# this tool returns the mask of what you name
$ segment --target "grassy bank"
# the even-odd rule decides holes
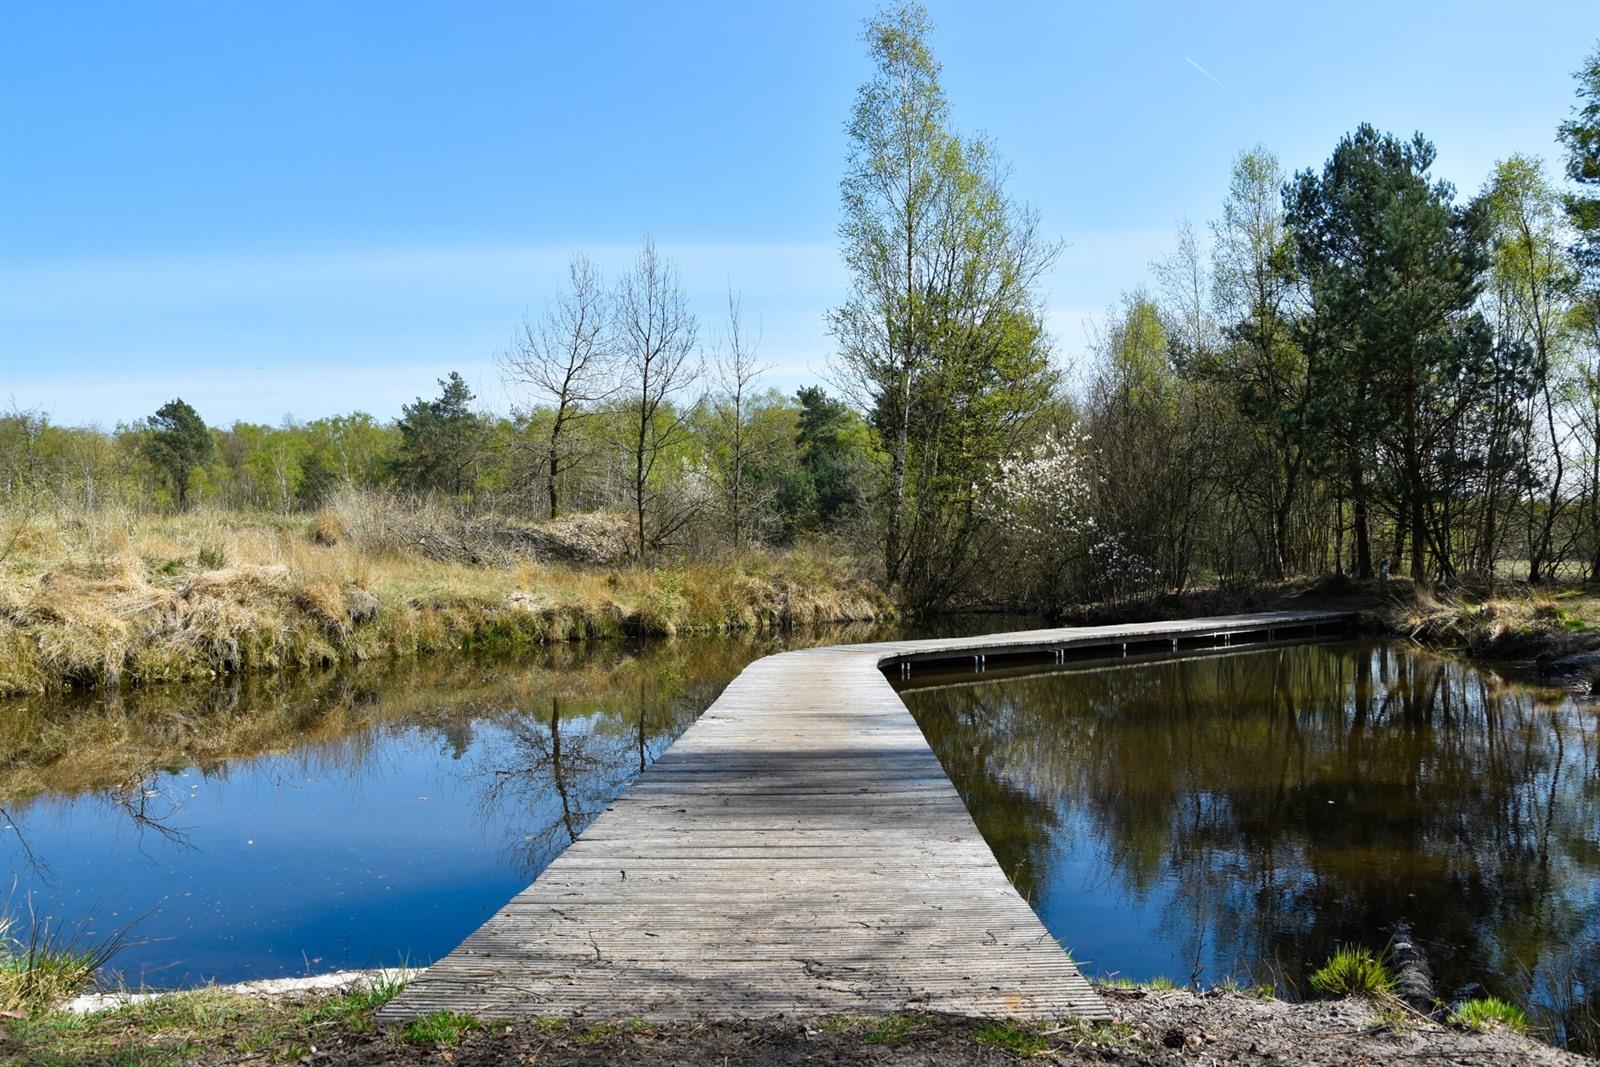
[[[1600,678],[1600,590],[1583,585],[1537,586],[1509,581],[1478,585],[1425,586],[1398,577],[1381,586],[1376,580],[1358,581],[1345,578],[1302,579],[1203,587],[1179,593],[1165,593],[1105,603],[1071,605],[1057,613],[1062,625],[1097,625],[1277,610],[1347,611],[1355,614],[1359,630],[1409,640],[1430,648],[1475,659],[1522,665],[1549,678],[1586,687],[1591,677]]]
[[[1600,595],[1586,587],[1536,587],[1508,584],[1489,590],[1467,589],[1445,590],[1407,587],[1393,599],[1387,615],[1396,633],[1423,643],[1476,657],[1509,660],[1551,661],[1577,653],[1600,649]]]
[[[761,630],[883,617],[893,612],[887,599],[838,555],[816,550],[742,554],[716,561],[644,567],[627,557],[623,521],[600,516],[540,525],[465,519],[393,498],[351,497],[313,517],[280,517],[217,512],[164,516],[112,511],[0,517],[0,695],[52,692],[70,687],[205,679],[250,671],[308,667],[464,648],[499,648],[621,636]]]

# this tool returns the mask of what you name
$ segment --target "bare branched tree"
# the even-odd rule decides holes
[[[545,448],[544,462],[550,517],[559,515],[559,488],[562,476],[574,462],[570,431],[575,422],[593,413],[593,405],[610,397],[620,389],[615,379],[615,344],[611,298],[604,289],[600,275],[587,258],[578,253],[570,260],[567,289],[537,318],[524,316],[512,345],[501,355],[500,364],[505,380],[531,388],[539,400],[552,405],[553,413]]]
[[[715,472],[721,508],[733,546],[738,551],[758,530],[762,513],[772,494],[761,492],[751,477],[751,468],[770,443],[757,435],[752,424],[752,404],[758,380],[772,367],[758,362],[759,334],[752,340],[743,332],[741,303],[731,289],[728,296],[728,332],[713,356],[717,393],[712,402],[712,464]]]
[[[669,448],[685,433],[682,414],[673,403],[697,380],[701,369],[696,354],[698,321],[687,305],[676,265],[659,255],[651,239],[646,237],[635,265],[621,278],[616,297],[619,340],[624,368],[629,419],[627,445],[632,467],[629,490],[635,510],[637,549],[641,561],[652,546],[670,539],[693,515],[682,507],[660,517],[653,514],[657,468]]]

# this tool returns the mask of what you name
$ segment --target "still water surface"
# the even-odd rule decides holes
[[[1428,952],[1438,993],[1448,998],[1492,993],[1541,1007],[1551,1029],[1591,1025],[1600,1002],[1600,715],[1558,692],[1509,685],[1487,671],[1395,643],[1340,641],[1220,655],[1090,664],[1015,679],[945,673],[896,683],[999,860],[1049,928],[1093,974],[1215,982],[1229,977],[1306,991],[1306,972],[1343,943],[1383,949],[1401,921]]]
[[[1552,1029],[1585,1025],[1575,1003],[1600,1001],[1600,720],[1592,706],[1397,644],[1343,641],[1226,654],[1082,664],[1028,677],[926,673],[898,686],[1003,866],[1052,931],[1093,974],[1271,982],[1304,991],[1307,968],[1345,942],[1382,948],[1403,920],[1428,951],[1441,996],[1489,991],[1541,1007]],[[100,935],[132,923],[135,943],[117,958],[127,982],[160,987],[430,960],[448,951],[533,878],[755,658],[786,646],[902,636],[883,627],[759,640],[720,638],[559,648],[509,662],[441,658],[79,700],[0,703],[0,871],[13,871],[12,901]],[[979,628],[1025,627],[1031,620],[988,619]]]
[[[207,687],[168,686],[72,699],[0,700],[0,876],[0,904],[24,918],[30,908],[61,928],[97,939],[129,926],[133,942],[113,960],[130,984],[161,988],[433,960],[451,949],[546,867],[606,805],[685,730],[749,661],[787,647],[1038,626],[1020,615],[907,628],[895,625],[818,628],[779,636],[687,638],[663,642],[568,645],[499,660],[454,656],[239,679]]]
[[[715,639],[555,648],[510,663],[435,657],[405,664],[369,664],[325,674],[249,678],[222,687],[156,689],[62,705],[41,701],[0,705],[0,798],[0,871],[13,871],[12,912],[32,907],[94,937],[132,924],[133,943],[114,960],[130,984],[164,987],[433,960],[450,949],[530,881],[706,708],[747,662],[783,647],[779,640]],[[876,631],[803,634],[801,643],[871,639]]]

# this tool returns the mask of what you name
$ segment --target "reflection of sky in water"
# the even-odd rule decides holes
[[[1569,977],[1600,1002],[1600,714],[1559,695],[1511,686],[1459,662],[1377,642],[1339,642],[1092,668],[989,681],[955,673],[915,677],[903,693],[1003,866],[1052,932],[1092,974],[1276,982],[1304,991],[1306,974],[1342,943],[1382,949],[1403,920],[1428,953],[1441,997],[1490,992],[1548,1008],[1561,1005]]]
[[[76,920],[93,914],[93,930],[105,932],[139,918],[133,946],[116,961],[130,982],[163,985],[213,978],[220,981],[431,959],[449,949],[528,882],[531,862],[548,863],[549,849],[517,846],[561,818],[554,788],[519,790],[504,804],[485,803],[497,766],[516,767],[519,750],[503,727],[478,728],[465,751],[457,755],[433,730],[415,727],[382,732],[351,768],[290,755],[238,762],[222,777],[207,778],[194,768],[148,779],[146,798],[163,829],[142,828],[103,797],[52,798],[33,804],[16,816],[43,870],[31,869],[13,839],[5,855],[38,909]],[[612,765],[590,773],[620,785],[630,771],[626,744],[611,747]],[[656,733],[650,748],[658,752],[666,739]]]
[[[112,962],[131,985],[169,986],[429,961],[448,951],[530,881],[645,765],[659,756],[749,660],[770,650],[773,642],[717,641],[566,649],[478,667],[459,658],[390,669],[379,663],[324,675],[265,677],[235,689],[156,689],[128,696],[126,715],[94,700],[47,713],[60,719],[101,713],[131,740],[114,751],[157,751],[179,720],[210,744],[220,732],[243,737],[248,754],[196,765],[181,759],[124,784],[113,776],[91,791],[46,793],[0,806],[15,825],[0,831],[0,863],[17,878],[11,909],[55,916],[66,926],[103,936],[131,923],[133,943]]]

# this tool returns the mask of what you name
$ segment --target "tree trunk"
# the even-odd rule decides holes
[[[909,434],[909,371],[900,387],[899,407],[894,448],[891,460],[891,489],[885,536],[885,553],[886,581],[891,587],[899,580],[901,560],[901,524],[905,484],[906,451]]]
[[[646,556],[645,456],[648,431],[648,413],[641,402],[641,416],[635,450],[635,469],[634,480],[638,559],[642,563]]]
[[[1349,461],[1349,475],[1352,492],[1352,535],[1354,542],[1356,578],[1364,580],[1373,577],[1372,557],[1364,475],[1356,454],[1352,451]]]
[[[562,420],[559,411],[552,429],[548,451],[548,501],[551,519],[558,518],[558,495],[559,455],[558,444],[562,426]]]
[[[1411,492],[1410,509],[1411,514],[1410,525],[1411,576],[1415,582],[1425,581],[1425,540],[1423,496],[1419,487],[1413,487]]]

